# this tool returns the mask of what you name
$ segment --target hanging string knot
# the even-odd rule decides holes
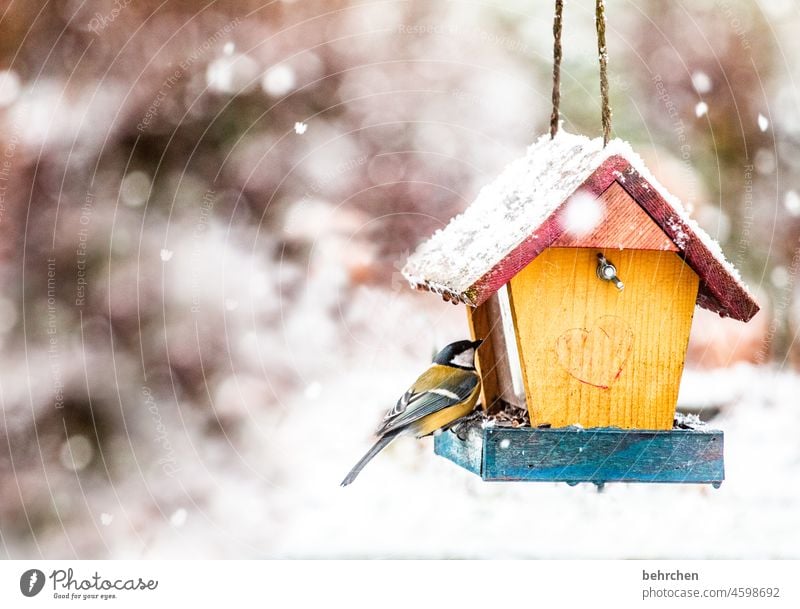
[[[601,114],[604,147],[609,143],[611,131],[611,119],[612,115],[609,98],[609,89],[607,71],[608,56],[605,37],[606,27],[605,11],[604,0],[597,0],[596,5],[596,24],[600,72]]]
[[[608,55],[605,36],[606,24],[604,0],[596,0],[596,23],[598,50],[598,57],[600,69],[601,117],[603,133],[604,148],[608,143],[610,139],[612,113],[609,98],[609,88],[607,72]],[[562,26],[563,0],[555,0],[555,13],[553,27],[554,42],[553,63],[552,110],[550,120],[550,134],[552,140],[560,129],[560,68],[562,56],[562,46],[561,42]]]
[[[554,46],[552,102],[553,107],[550,120],[550,134],[552,140],[558,131],[559,126],[560,86],[560,66],[562,55],[561,41],[563,0],[555,0],[555,14],[553,28]]]

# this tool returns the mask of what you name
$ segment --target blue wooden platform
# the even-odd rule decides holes
[[[675,429],[666,431],[628,430],[613,428],[567,428],[553,429],[492,427],[482,428],[479,422],[458,430],[464,440],[452,431],[445,431],[434,439],[435,452],[488,481],[562,481],[572,484],[591,482],[600,486],[608,482],[673,483],[709,483],[718,488],[724,479],[723,432]]]

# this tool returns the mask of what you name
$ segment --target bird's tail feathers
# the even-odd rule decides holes
[[[352,483],[366,465],[398,435],[398,432],[390,432],[380,437],[374,444],[352,469],[341,483],[342,488]]]

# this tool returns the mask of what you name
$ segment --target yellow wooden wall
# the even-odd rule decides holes
[[[481,394],[480,400],[484,411],[488,412],[493,410],[500,397],[499,383],[497,371],[497,364],[503,345],[498,343],[497,339],[501,334],[501,323],[499,307],[492,307],[493,302],[497,297],[493,295],[490,300],[476,308],[466,307],[471,340],[483,339],[484,343],[479,348],[475,357],[476,367],[482,381]]]
[[[550,248],[541,254],[510,281],[509,290],[526,388],[527,403],[533,426],[549,423],[555,428],[578,423],[586,428],[611,426],[642,429],[671,429],[698,287],[698,275],[673,252],[582,248]],[[595,273],[598,252],[602,252],[616,267],[626,288],[619,292],[612,283],[599,280]]]

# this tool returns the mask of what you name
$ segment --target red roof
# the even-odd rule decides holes
[[[541,221],[533,222],[523,239],[497,256],[494,251],[484,255],[459,276],[449,281],[447,264],[437,264],[436,256],[447,257],[444,262],[464,265],[464,260],[455,258],[453,252],[438,253],[457,235],[449,234],[465,230],[455,221],[421,247],[409,261],[403,272],[415,288],[433,291],[454,302],[463,302],[471,306],[479,306],[547,248],[553,246],[565,233],[564,212],[570,194],[586,190],[599,197],[615,182],[621,186],[677,247],[669,247],[696,272],[700,279],[697,302],[699,306],[742,321],[749,321],[759,310],[758,305],[739,279],[735,270],[725,259],[716,243],[686,215],[678,201],[673,199],[654,179],[649,180],[622,154],[612,154],[604,158],[596,157],[600,164],[581,168],[590,172],[584,182],[565,196],[558,193]],[[513,196],[519,197],[520,188],[514,187]],[[437,238],[440,243],[430,246]],[[627,156],[637,156],[631,151]]]

